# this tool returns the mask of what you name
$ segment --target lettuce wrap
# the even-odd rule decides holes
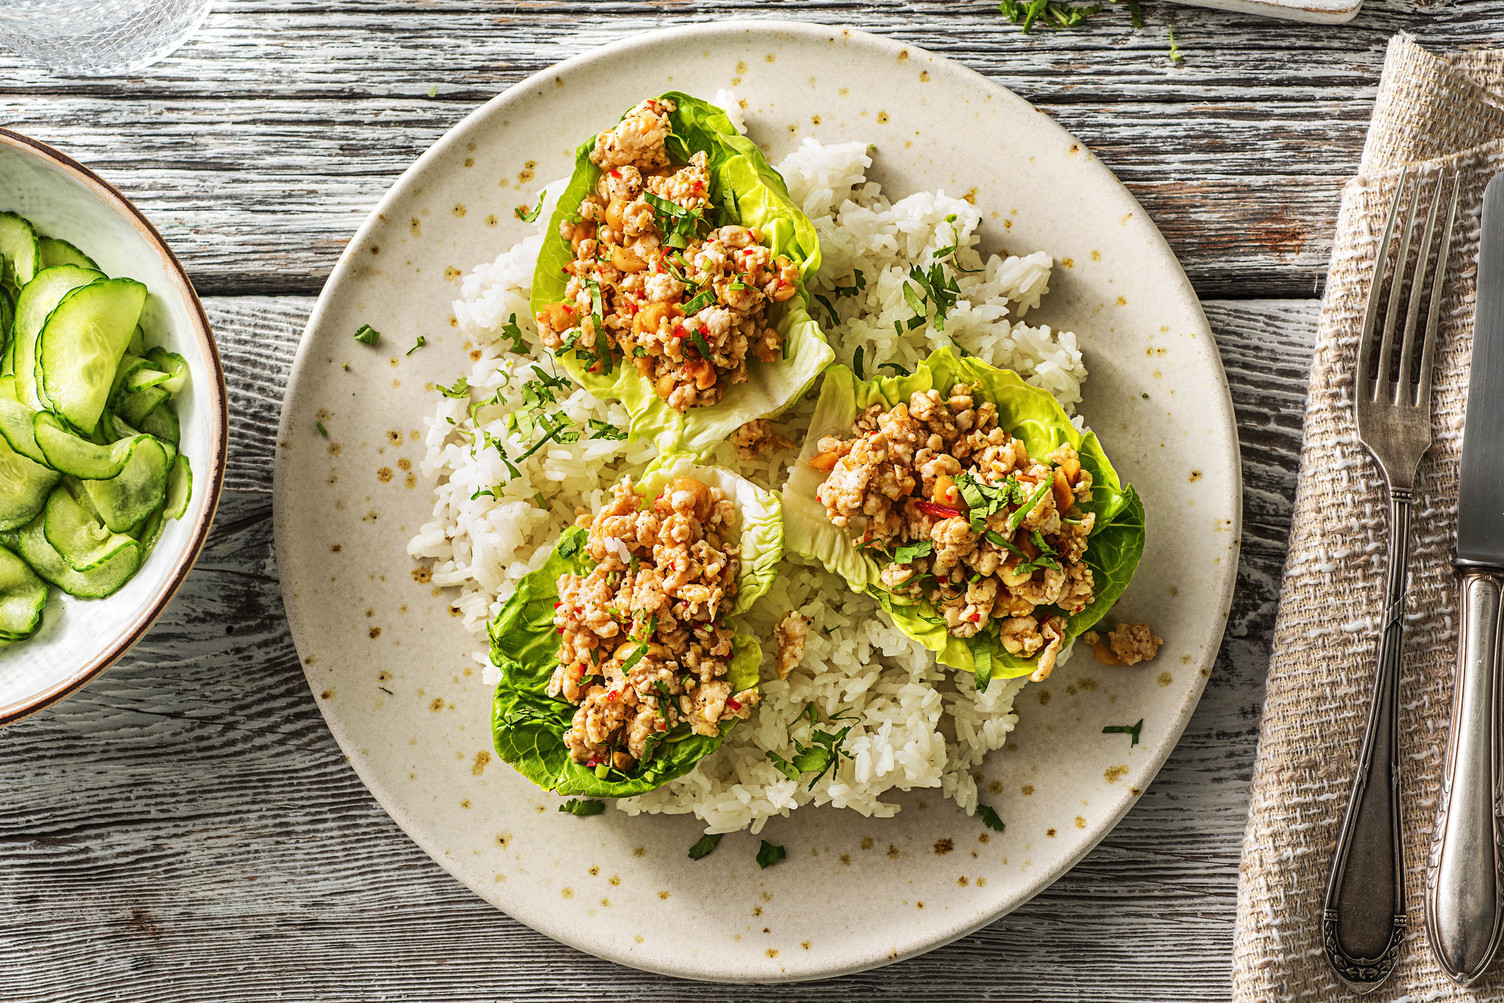
[[[996,620],[973,640],[952,636],[933,603],[887,591],[879,578],[884,562],[854,545],[847,531],[832,525],[815,493],[828,475],[810,465],[822,436],[850,437],[854,420],[872,403],[894,406],[919,391],[938,389],[944,392],[960,381],[979,386],[978,396],[998,406],[998,425],[1023,441],[1032,457],[1042,457],[1065,443],[1077,449],[1082,467],[1092,475],[1092,495],[1079,506],[1097,515],[1084,558],[1094,576],[1094,600],[1080,613],[1068,616],[1064,654],[1073,640],[1099,621],[1128,586],[1142,554],[1145,536],[1143,504],[1133,488],[1122,483],[1093,433],[1078,430],[1052,395],[1025,383],[1015,372],[999,369],[973,358],[959,358],[944,347],[925,360],[912,375],[861,381],[845,366],[834,366],[827,372],[799,461],[794,465],[782,493],[787,549],[817,560],[847,581],[852,590],[873,595],[902,631],[936,653],[940,664],[976,673],[975,647],[985,643],[990,656],[976,682],[981,689],[993,678],[1011,678],[1034,673],[1040,656],[1025,658],[1008,653],[997,640]]]
[[[677,164],[702,151],[707,153],[713,225],[736,224],[760,230],[765,245],[797,264],[799,275],[795,297],[772,308],[768,317],[785,339],[785,357],[770,363],[748,358],[749,380],[728,387],[722,399],[713,405],[677,412],[655,393],[649,381],[631,364],[617,357],[609,372],[592,374],[574,352],[562,351],[557,357],[574,379],[598,398],[621,401],[630,416],[630,438],[651,438],[663,453],[677,452],[701,458],[745,422],[779,413],[799,397],[835,357],[809,310],[808,283],[820,268],[820,249],[813,223],[791,200],[786,185],[755,144],[737,132],[722,109],[680,92],[668,92],[659,97],[676,103],[666,147]],[[561,223],[577,217],[582,201],[595,190],[602,170],[589,159],[597,138],[593,136],[577,148],[575,168],[549,222],[533,279],[530,308],[535,316],[544,306],[565,300],[568,276],[562,269],[574,259],[572,245],[560,235]]]
[[[644,794],[691,770],[699,760],[714,751],[737,720],[723,721],[718,736],[696,735],[682,722],[666,733],[649,758],[626,773],[612,769],[601,774],[572,759],[562,740],[577,706],[546,691],[557,664],[559,637],[553,621],[558,594],[557,581],[562,574],[587,575],[595,563],[586,552],[587,529],[570,526],[542,566],[520,579],[517,590],[489,624],[490,659],[502,672],[492,704],[493,744],[499,756],[536,785],[562,795],[617,798]],[[635,488],[645,499],[653,497],[674,477],[689,475],[720,489],[736,503],[742,563],[732,615],[742,613],[769,588],[783,550],[783,525],[779,497],[725,470],[695,466],[684,457],[651,468]],[[757,687],[763,652],[753,636],[737,631],[727,673],[734,692]]]

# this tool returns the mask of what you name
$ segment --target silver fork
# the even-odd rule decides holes
[[[1410,511],[1418,464],[1432,442],[1431,417],[1432,367],[1443,288],[1460,185],[1459,175],[1451,175],[1451,195],[1446,197],[1447,178],[1436,179],[1413,267],[1410,258],[1425,180],[1415,182],[1392,273],[1387,268],[1406,191],[1406,171],[1402,171],[1388,218],[1369,295],[1359,344],[1354,394],[1358,435],[1382,471],[1389,500],[1389,543],[1385,585],[1386,596],[1369,717],[1326,894],[1322,926],[1325,956],[1343,982],[1356,993],[1372,992],[1391,974],[1398,960],[1406,926],[1398,760],[1398,695],[1403,642],[1402,623],[1407,573]],[[1429,266],[1432,244],[1443,203],[1448,205],[1434,270]],[[1420,345],[1415,344],[1420,309],[1429,281],[1430,304]],[[1389,294],[1382,330],[1374,347],[1379,308],[1386,288]],[[1395,339],[1401,300],[1407,300],[1402,335]]]

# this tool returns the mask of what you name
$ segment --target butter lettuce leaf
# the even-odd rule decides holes
[[[491,660],[503,673],[492,700],[492,740],[498,756],[539,786],[562,795],[617,798],[644,794],[685,773],[713,751],[737,721],[723,721],[718,736],[697,736],[683,723],[666,733],[647,762],[626,773],[612,770],[604,779],[571,758],[562,740],[577,708],[546,691],[557,664],[559,636],[553,622],[558,578],[565,573],[585,575],[594,565],[585,548],[588,532],[579,526],[566,529],[546,562],[520,580],[516,591],[489,624]],[[718,487],[738,502],[738,537],[743,557],[734,614],[743,611],[768,589],[783,549],[783,528],[779,497],[721,469],[696,467],[680,457],[647,472],[637,490],[650,498],[674,477],[689,474]],[[762,650],[752,635],[737,632],[727,676],[735,691],[758,687]]]
[[[847,581],[852,590],[873,595],[901,630],[937,654],[939,663],[971,672],[976,664],[970,641],[951,636],[933,604],[890,593],[880,582],[881,563],[873,554],[856,547],[845,531],[831,524],[815,493],[827,475],[810,465],[822,436],[847,436],[861,411],[875,402],[891,406],[922,390],[948,391],[957,381],[979,385],[980,395],[998,406],[999,424],[1024,441],[1031,456],[1040,457],[1067,443],[1076,448],[1082,465],[1093,477],[1092,497],[1080,507],[1097,514],[1086,555],[1095,580],[1094,600],[1083,610],[1067,618],[1067,645],[1099,621],[1126,589],[1141,558],[1145,539],[1144,507],[1135,490],[1120,479],[1094,434],[1078,430],[1052,395],[1025,383],[1017,374],[941,348],[924,361],[912,375],[861,381],[845,366],[834,366],[827,372],[799,461],[794,465],[783,491],[786,548],[817,560]],[[1011,678],[1033,673],[1039,657],[1025,659],[1006,652],[996,640],[994,628],[990,634],[991,678]]]
[[[651,438],[663,453],[678,452],[701,458],[747,421],[780,413],[803,393],[835,358],[820,327],[809,312],[808,282],[820,268],[819,241],[812,222],[792,201],[783,180],[756,145],[737,132],[722,109],[680,92],[668,92],[659,97],[675,102],[667,148],[680,163],[701,150],[707,154],[713,222],[717,225],[736,223],[759,230],[774,253],[787,255],[800,269],[796,295],[788,301],[771,307],[770,318],[786,340],[786,357],[766,363],[750,358],[748,381],[729,386],[719,403],[680,414],[663,401],[629,360],[616,359],[610,372],[593,374],[569,351],[557,357],[571,376],[598,398],[621,401],[630,416],[631,439]],[[595,189],[601,170],[588,158],[596,142],[593,135],[577,149],[574,169],[549,222],[533,280],[530,308],[535,315],[543,306],[564,300],[568,277],[563,268],[574,258],[570,244],[560,236],[560,224],[578,215],[580,204]]]

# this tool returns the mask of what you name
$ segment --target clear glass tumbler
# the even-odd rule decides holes
[[[58,74],[81,76],[107,76],[127,73],[162,59],[184,42],[202,24],[213,0],[0,0],[0,46],[44,65]]]

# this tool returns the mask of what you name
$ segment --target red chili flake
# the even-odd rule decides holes
[[[614,168],[609,171],[611,176],[616,178],[620,178],[621,176],[619,169]]]
[[[557,629],[557,633],[561,634],[561,636],[564,632],[564,628],[565,627],[561,626]]]
[[[618,694],[617,690],[614,689],[608,692],[607,699],[608,702],[614,702],[617,698]]]
[[[655,730],[659,732],[663,732],[667,730],[668,727],[666,721],[658,721]]]
[[[960,517],[962,513],[957,509],[927,501],[920,500],[915,502],[915,506],[922,512],[936,518],[946,519]]]
[[[974,612],[969,618],[970,621],[974,623],[980,622],[981,618],[980,612]]]
[[[728,698],[725,705],[733,711],[738,711],[742,708],[742,704],[734,698]]]
[[[600,759],[590,759],[586,763],[587,768],[592,768],[592,769],[600,763]]]
[[[682,338],[686,336],[686,332],[684,327],[681,323],[675,326],[672,332],[673,337],[678,338]]]

